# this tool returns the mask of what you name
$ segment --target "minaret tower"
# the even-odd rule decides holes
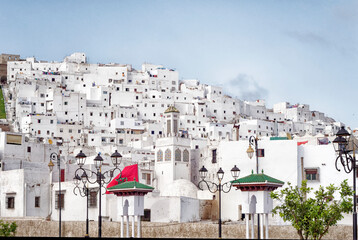
[[[179,134],[179,127],[180,111],[173,106],[170,106],[164,113],[164,135],[158,137],[155,144],[155,177],[157,181],[155,186],[157,190],[162,190],[169,184],[178,179],[182,179],[191,180],[191,171],[190,154],[191,156],[190,140],[187,135]]]

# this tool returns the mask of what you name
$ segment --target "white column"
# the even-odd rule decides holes
[[[124,217],[125,216],[121,215],[121,224],[120,228],[121,234],[121,238],[124,238]]]
[[[137,238],[141,238],[141,222],[140,215],[137,215]]]
[[[247,239],[251,238],[249,236],[249,214],[245,214],[246,226],[246,239]]]
[[[264,225],[263,227],[264,223],[264,214],[259,214],[261,215],[260,220],[260,236],[261,234],[260,239],[264,239]]]
[[[126,218],[127,218],[126,225],[126,237],[129,238],[130,237],[129,234],[129,215],[127,215]]]
[[[135,235],[135,215],[132,215],[132,236],[134,239]]]
[[[269,239],[269,229],[268,218],[269,214],[265,214],[265,219],[266,233],[266,239]]]
[[[255,214],[251,214],[251,222],[252,220],[251,225],[251,232],[252,230],[251,234],[251,238],[254,239],[254,220],[255,216],[254,218]]]

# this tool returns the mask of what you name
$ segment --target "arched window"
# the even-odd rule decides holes
[[[165,152],[165,161],[171,161],[171,150],[169,149],[168,148]]]
[[[183,161],[185,162],[189,162],[189,152],[186,148],[183,152]]]
[[[157,162],[163,161],[163,154],[162,150],[158,150],[160,151],[157,151]]]
[[[181,150],[180,149],[176,149],[175,152],[175,161],[181,161]]]

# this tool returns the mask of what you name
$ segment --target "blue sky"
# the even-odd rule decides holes
[[[358,128],[358,110],[356,106],[358,85],[358,1],[254,1],[187,1],[183,0],[173,1],[83,1],[79,0],[73,1],[33,1],[0,0],[0,52],[19,54],[23,57],[35,56],[38,60],[62,61],[65,56],[75,52],[85,52],[91,63],[107,63],[112,62],[132,64],[134,68],[139,68],[144,61],[177,69],[182,79],[198,79],[203,83],[222,86],[227,93],[244,100],[264,99],[270,109],[275,102],[308,103],[312,110],[317,110],[354,128]]]

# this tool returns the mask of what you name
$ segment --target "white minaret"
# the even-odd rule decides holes
[[[170,106],[164,113],[164,136],[157,138],[155,145],[155,178],[158,182],[155,184],[156,190],[162,190],[169,184],[178,179],[184,179],[191,180],[190,145],[190,139],[185,135],[179,134],[179,125],[180,113],[174,106]]]

